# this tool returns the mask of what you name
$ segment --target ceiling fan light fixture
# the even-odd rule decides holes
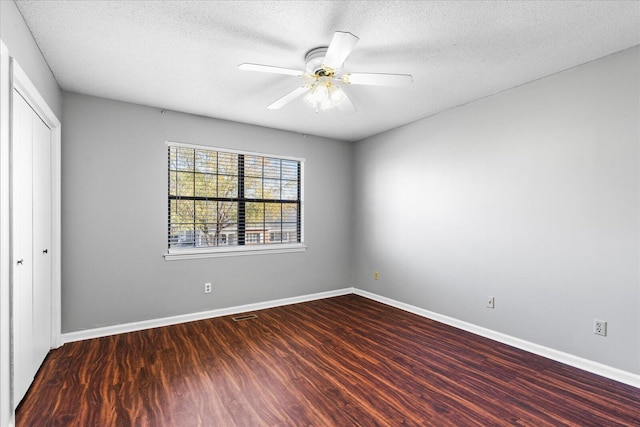
[[[342,69],[345,61],[358,41],[358,37],[348,32],[336,31],[328,47],[317,47],[307,52],[305,56],[305,71],[266,65],[248,63],[240,64],[240,70],[255,71],[296,76],[304,78],[309,82],[293,90],[267,106],[268,109],[277,110],[301,96],[317,112],[337,108],[341,114],[351,114],[356,112],[357,110],[347,95],[339,86],[334,84],[338,81],[350,85],[391,86],[389,87],[404,86],[412,83],[412,76],[408,74],[366,73],[343,73]]]
[[[345,95],[342,89],[338,86],[332,84],[330,77],[319,77],[304,97],[305,102],[312,106],[317,112],[332,109],[345,100]]]
[[[333,85],[330,87],[333,89],[330,93],[330,96],[332,103],[336,106],[341,103],[344,99],[345,95],[343,91],[339,86]]]

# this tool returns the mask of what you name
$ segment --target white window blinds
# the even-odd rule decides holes
[[[168,152],[168,248],[214,248],[259,245],[302,243],[302,163],[301,159],[281,158],[273,156],[188,146],[169,143]]]

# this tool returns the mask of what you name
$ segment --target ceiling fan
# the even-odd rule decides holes
[[[348,32],[335,32],[331,42],[328,47],[320,47],[310,50],[305,56],[305,71],[259,64],[245,63],[239,65],[240,70],[271,73],[289,75],[304,78],[307,82],[275,101],[266,108],[271,109],[278,109],[304,94],[304,100],[318,111],[324,111],[335,107],[341,112],[347,114],[355,112],[356,108],[337,83],[360,85],[385,86],[403,86],[412,83],[412,76],[407,74],[351,73],[344,73],[342,68],[345,61],[358,41],[358,37]]]

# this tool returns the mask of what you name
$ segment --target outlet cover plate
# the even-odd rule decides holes
[[[486,301],[486,307],[489,308],[494,309],[495,307],[495,297],[493,296],[486,296],[485,303]]]
[[[594,319],[593,326],[593,333],[597,335],[606,336],[607,334],[607,322],[602,320]]]

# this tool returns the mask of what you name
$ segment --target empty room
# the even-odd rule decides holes
[[[41,1],[1,0],[0,13],[0,426],[539,426],[640,426],[640,1]]]

